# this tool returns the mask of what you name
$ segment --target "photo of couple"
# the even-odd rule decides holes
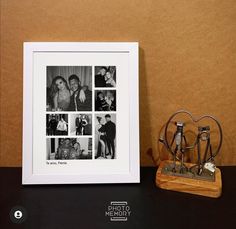
[[[67,160],[86,159],[92,159],[92,138],[48,138],[47,141],[47,160]]]
[[[116,111],[116,91],[114,90],[96,90],[95,93],[95,111]]]
[[[70,114],[70,133],[72,136],[77,135],[83,136],[84,135],[92,135],[92,114],[87,114],[82,113],[78,114]]]
[[[92,66],[47,66],[47,104],[46,110],[49,111],[92,111]]]
[[[116,159],[116,114],[96,114],[95,117],[95,159]]]
[[[68,114],[46,114],[46,132],[47,136],[51,136],[66,135],[68,134]]]
[[[116,67],[114,66],[96,66],[95,69],[95,87],[116,87]]]

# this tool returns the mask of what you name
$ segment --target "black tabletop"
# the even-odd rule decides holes
[[[98,184],[88,185],[55,185],[21,186],[21,168],[0,168],[0,229],[6,229],[11,228],[54,229],[69,228],[67,229],[93,228],[97,229],[112,228],[129,228],[166,229],[203,228],[212,229],[223,228],[227,229],[236,228],[236,167],[221,167],[223,184],[223,193],[221,197],[216,199],[169,191],[159,189],[155,185],[155,178],[156,168],[141,168],[141,184]],[[10,211],[15,206],[21,206],[26,210],[27,216],[24,222],[20,224],[16,224],[12,222],[9,216]],[[125,221],[111,221],[113,216],[124,216]],[[122,203],[120,206],[116,204]]]

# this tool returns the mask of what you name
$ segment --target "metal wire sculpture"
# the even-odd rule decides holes
[[[164,139],[158,139],[162,142],[173,157],[173,162],[172,173],[177,173],[182,174],[187,173],[191,173],[198,176],[202,176],[204,169],[207,169],[214,173],[214,166],[215,168],[214,159],[219,153],[220,149],[222,145],[223,137],[222,129],[220,124],[218,120],[214,117],[210,115],[204,115],[197,119],[193,117],[193,116],[189,111],[183,110],[179,110],[170,116],[165,126],[164,131]],[[177,123],[172,120],[179,114],[183,114],[187,115],[192,119],[194,123],[198,123],[200,121],[204,119],[209,119],[214,121],[217,125],[219,133],[219,144],[213,152],[211,141],[211,130],[209,125],[205,126],[198,126],[198,133],[196,133],[196,138],[193,144],[189,145],[186,138],[185,131],[186,123],[178,121]],[[184,160],[185,153],[190,150],[196,147],[197,149],[197,164],[189,168],[185,165]],[[176,127],[176,130],[170,142],[169,143],[168,136],[167,137],[170,123],[174,123]],[[202,158],[201,155],[201,143],[206,141],[206,145]],[[180,161],[180,167],[178,172],[176,166],[176,161]],[[175,142],[175,148],[172,147]],[[180,159],[178,155],[178,154],[180,154]]]

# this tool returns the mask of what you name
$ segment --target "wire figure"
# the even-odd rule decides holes
[[[183,129],[185,124],[182,122],[175,122],[176,128],[177,126],[176,132],[175,132],[170,145],[172,148],[174,141],[176,146],[175,147],[173,156],[174,160],[174,165],[172,171],[175,172],[176,172],[176,161],[178,152],[182,153],[181,154],[181,160],[180,173],[183,173],[186,168],[186,166],[184,164],[184,157],[185,147],[182,146],[184,141],[186,147],[187,144],[186,137],[185,137]]]
[[[197,165],[194,166],[190,168],[190,170],[191,172],[194,167],[197,167],[197,175],[201,176],[203,172],[205,166],[207,162],[211,161],[212,162],[214,161],[214,157],[212,151],[212,147],[210,139],[210,126],[203,126],[205,127],[199,126],[198,129],[198,133],[196,141],[197,148],[197,152],[198,160]],[[201,144],[202,142],[206,142],[205,150],[203,156],[203,158],[201,158]],[[208,159],[207,156],[209,152],[210,156]]]

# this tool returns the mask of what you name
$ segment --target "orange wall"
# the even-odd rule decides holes
[[[187,109],[198,115],[208,113],[215,115],[222,123],[225,136],[222,151],[222,155],[216,162],[220,165],[236,165],[236,133],[236,89],[236,0],[230,0],[128,0],[85,0],[1,0],[1,143],[0,166],[21,166],[22,114],[22,42],[27,41],[138,41],[140,45],[140,115],[141,137],[141,165],[154,165],[149,153],[153,154],[156,160],[159,156],[157,141],[159,130],[171,113],[181,108]]]

